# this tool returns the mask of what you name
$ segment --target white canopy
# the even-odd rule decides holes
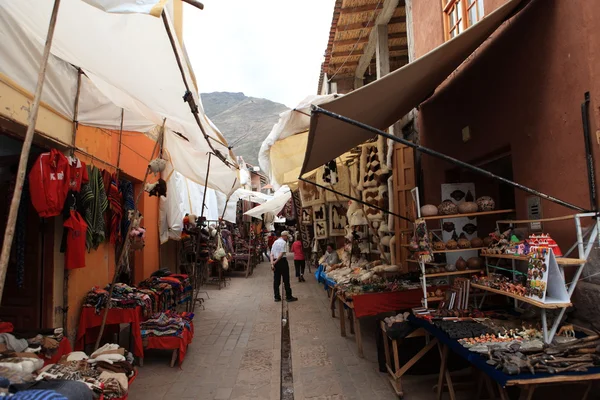
[[[262,204],[274,198],[274,196],[266,194],[259,192],[247,190],[248,189],[238,188],[235,193],[239,199],[250,201],[255,203]]]
[[[125,109],[124,130],[145,132],[166,120],[165,147],[170,155],[172,168],[199,185],[204,183],[208,154],[211,149],[183,98],[185,87],[163,20],[149,15],[108,13],[101,10],[121,12],[150,12],[155,6],[167,4],[167,0],[85,0],[61,0],[42,101],[68,119],[72,120],[77,78],[77,66],[85,73],[81,89],[78,120],[82,124],[114,129],[119,126],[121,108]],[[41,55],[47,32],[53,0],[0,1],[0,78],[30,93],[34,93]],[[235,160],[220,132],[205,115],[188,66],[184,52],[175,39],[176,50],[182,62],[185,76],[198,106],[202,127],[215,149],[227,156],[233,165]],[[238,186],[237,170],[212,157],[208,187],[227,194]]]
[[[290,200],[292,195],[290,189],[286,186],[284,186],[273,195],[276,196],[272,199],[259,206],[255,207],[243,214],[251,216],[255,218],[262,219],[262,215],[268,213],[272,213],[276,215],[283,209],[286,203]]]
[[[276,189],[285,184],[291,184],[297,181],[304,157],[308,135],[310,120],[311,106],[323,104],[340,96],[333,94],[321,96],[313,95],[307,97],[293,109],[281,113],[279,120],[273,127],[271,132],[263,142],[260,149],[258,158],[260,167],[270,178],[270,182]]]

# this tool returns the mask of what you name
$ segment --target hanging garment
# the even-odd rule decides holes
[[[104,169],[102,173],[103,182],[108,200],[109,207],[105,215],[106,232],[111,244],[120,243],[122,238],[121,233],[121,219],[123,215],[122,196],[116,178],[116,174],[112,174]]]
[[[33,165],[29,175],[29,182],[32,204],[40,216],[44,218],[53,217],[59,215],[62,211],[65,199],[68,192],[69,172],[69,162],[67,158],[56,149],[52,149],[51,152],[41,154]]]
[[[67,196],[64,206],[62,214],[63,218],[63,223],[68,220],[71,216],[71,211],[77,211],[82,217],[86,214],[81,197],[80,192],[70,191]],[[60,247],[60,252],[65,254],[67,247],[68,230],[63,224],[63,234]]]
[[[85,257],[87,230],[88,226],[80,214],[76,211],[72,210],[70,213],[70,218],[65,221],[64,226],[68,230],[67,239],[67,250],[65,256],[65,268],[67,270],[85,267]]]
[[[128,216],[130,211],[134,210],[135,206],[133,183],[123,179],[119,181],[119,189],[123,200],[122,215],[124,216]],[[121,219],[121,237],[124,237],[126,235],[129,228],[129,219],[126,217]]]
[[[67,157],[69,164],[69,186],[68,190],[78,192],[81,190],[81,185],[89,182],[88,171],[85,163],[81,161],[75,157]]]
[[[88,251],[92,249],[96,250],[100,244],[106,239],[104,215],[108,207],[108,202],[105,191],[101,174],[98,168],[88,166],[89,183],[81,185],[81,193],[82,203],[86,210],[85,217],[85,221],[88,225],[86,244]]]

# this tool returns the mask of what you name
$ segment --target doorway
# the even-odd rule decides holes
[[[23,190],[22,200],[8,266],[3,294],[0,305],[0,320],[12,322],[16,330],[38,329],[52,326],[53,316],[53,298],[52,293],[54,269],[53,256],[54,248],[53,219],[45,220],[39,217],[31,202],[29,195],[29,186],[25,184]],[[6,189],[3,196],[0,196],[0,221],[6,226],[21,152],[22,142],[7,135],[0,135],[0,186]],[[29,165],[31,165],[44,150],[36,146],[32,146]],[[0,232],[0,242],[4,240],[4,228]]]

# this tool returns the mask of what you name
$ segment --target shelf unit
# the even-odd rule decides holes
[[[492,215],[508,214],[514,212],[514,209],[508,209],[469,213],[445,215],[439,215],[424,217],[421,216],[420,205],[420,200],[418,194],[418,188],[416,187],[411,190],[411,192],[416,203],[416,209],[417,217],[426,221],[431,221],[469,217],[474,217]],[[423,294],[424,295],[422,301],[424,307],[428,308],[428,302],[432,298],[428,298],[427,287],[427,279],[434,277],[463,275],[465,273],[471,273],[466,271],[459,271],[459,274],[455,273],[425,274],[425,267],[428,263],[420,261],[417,261],[421,270],[421,278]],[[458,249],[448,250],[434,250],[432,254],[440,254],[466,252],[473,251],[478,252],[481,250],[486,248],[484,247],[477,248]]]
[[[504,224],[511,228],[516,225],[534,222],[544,222],[561,221],[573,219],[575,223],[577,241],[565,255],[569,255],[576,248],[578,253],[578,258],[555,257],[563,277],[565,276],[564,267],[571,266],[576,267],[571,283],[566,283],[569,298],[571,298],[582,273],[590,253],[596,241],[600,242],[600,219],[596,220],[588,231],[584,234],[582,228],[581,219],[596,217],[596,213],[582,213],[563,217],[533,220],[517,220],[497,221],[497,226]],[[566,310],[573,303],[556,302],[550,301],[542,302],[536,300],[480,285],[472,284],[471,287],[483,290],[485,293],[480,304],[480,308],[485,300],[487,293],[500,294],[514,299],[516,309],[518,306],[518,302],[527,303],[540,308],[543,333],[545,343],[551,343],[557,331]],[[511,266],[514,278],[517,261],[528,261],[527,257],[508,254],[482,254],[485,258],[486,270],[489,274],[490,258],[511,260]],[[548,309],[560,310],[551,325],[548,324],[547,313]]]
[[[482,285],[471,283],[471,287],[498,294],[513,298],[522,302],[528,303],[533,305],[542,309],[556,309],[570,307],[572,303],[549,302],[543,303],[530,298],[521,296],[508,292]]]
[[[426,278],[431,278],[448,276],[465,275],[472,275],[477,274],[482,272],[484,270],[478,269],[474,270],[455,271],[449,272],[443,272],[431,274],[428,274],[422,275]]]

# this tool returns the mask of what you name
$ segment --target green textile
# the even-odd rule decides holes
[[[108,201],[101,173],[97,167],[87,166],[88,169],[89,183],[81,185],[81,199],[86,211],[84,217],[88,227],[86,235],[86,246],[88,251],[96,250],[101,243],[105,241],[106,238],[104,214],[108,208]]]

